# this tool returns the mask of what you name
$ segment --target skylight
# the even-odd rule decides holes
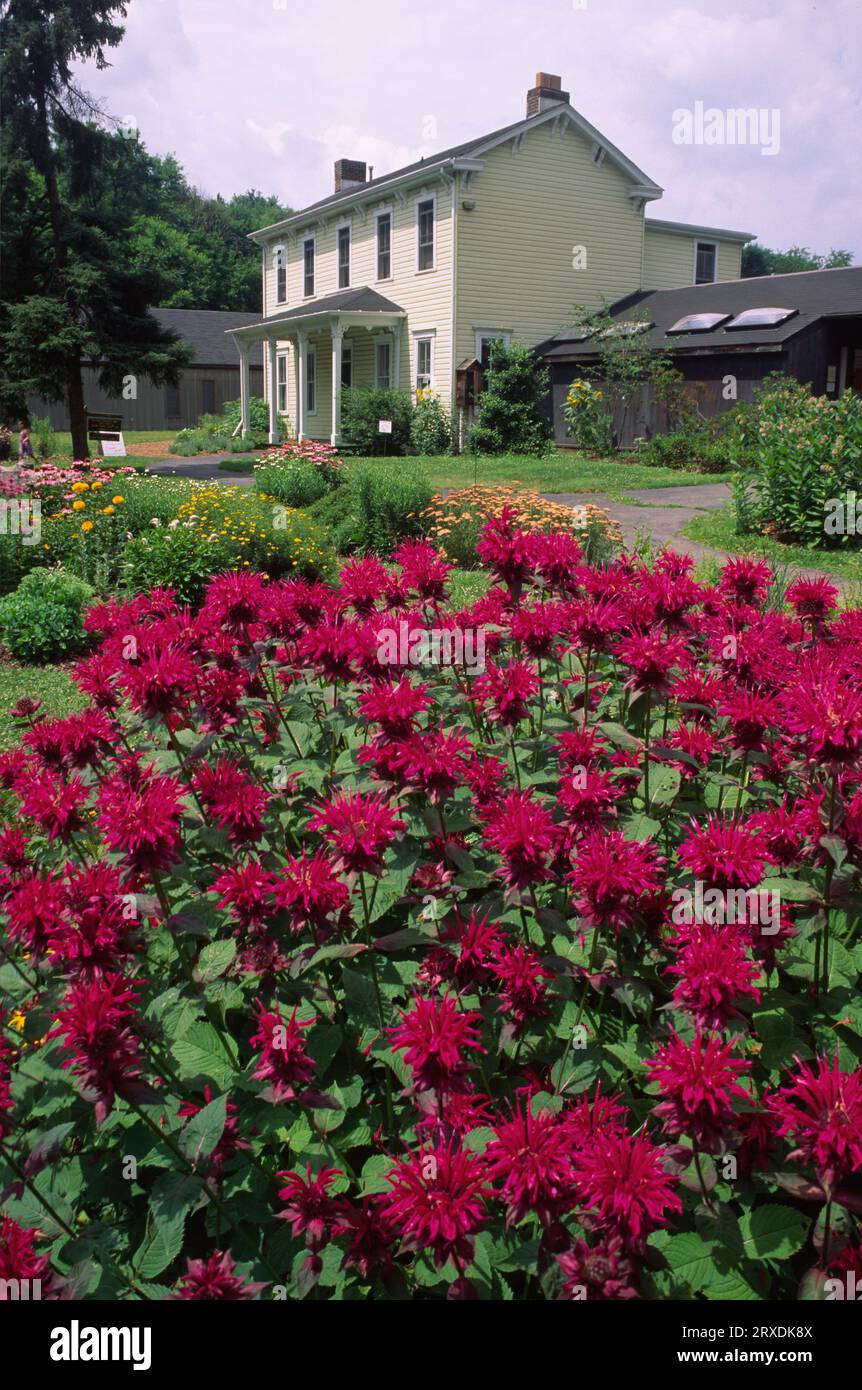
[[[760,307],[745,310],[738,314],[726,326],[727,331],[749,328],[761,328],[778,326],[796,314],[799,310],[786,308],[770,307]]]
[[[701,332],[708,332],[725,322],[732,316],[728,313],[702,312],[687,315],[680,319],[671,327],[667,329],[667,334],[677,334]]]

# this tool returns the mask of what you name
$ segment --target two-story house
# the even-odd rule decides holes
[[[490,343],[496,339],[536,345],[564,329],[575,303],[595,307],[642,289],[664,289],[739,277],[745,233],[646,219],[645,207],[662,196],[662,189],[572,107],[558,77],[540,72],[527,96],[526,116],[505,128],[377,178],[360,160],[341,159],[335,165],[335,191],[311,206],[252,234],[262,251],[263,318],[231,331],[240,353],[243,401],[249,400],[248,361],[252,345],[264,341],[271,441],[278,440],[277,414],[287,414],[297,437],[339,441],[342,390],[347,386],[432,387],[449,409],[458,406],[458,371],[486,361]]]

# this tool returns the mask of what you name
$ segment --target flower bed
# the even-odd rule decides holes
[[[55,722],[21,701],[22,746],[0,757],[9,821],[0,834],[3,1025],[0,1046],[0,1277],[41,1279],[42,1297],[231,1299],[350,1298],[815,1298],[862,1271],[859,1231],[862,1154],[862,1017],[857,994],[862,843],[862,611],[834,612],[836,594],[825,581],[796,583],[787,612],[766,606],[772,574],[758,561],[731,560],[714,588],[694,583],[689,561],[666,553],[651,570],[626,555],[604,569],[586,564],[573,534],[520,531],[506,512],[484,528],[478,550],[497,587],[460,615],[445,607],[448,566],[428,542],[405,543],[391,568],[372,558],[346,564],[336,586],[240,573],[217,577],[194,618],[163,591],[92,608],[87,623],[102,645],[76,669],[92,708]]]
[[[469,566],[477,564],[476,547],[482,528],[489,519],[499,518],[505,509],[524,530],[532,532],[574,532],[591,560],[606,557],[622,542],[622,533],[618,523],[603,510],[591,503],[575,507],[548,500],[536,492],[506,485],[477,485],[434,495],[421,518],[428,535],[454,563]]]

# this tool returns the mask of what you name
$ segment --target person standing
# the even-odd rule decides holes
[[[35,457],[28,426],[22,421],[19,426],[18,455],[19,465],[26,459]]]

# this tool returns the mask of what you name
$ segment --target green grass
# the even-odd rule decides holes
[[[449,605],[453,610],[469,606],[483,596],[491,586],[493,579],[487,571],[456,568],[449,574]]]
[[[73,683],[66,670],[59,666],[44,666],[9,664],[0,664],[0,748],[6,748],[17,742],[22,730],[21,724],[13,719],[8,709],[24,696],[43,700],[40,713],[53,717],[64,716],[82,708],[87,704],[87,699]]]
[[[420,457],[410,460],[426,468],[434,489],[467,487],[476,483],[492,485],[518,483],[533,490],[545,493],[602,493],[614,500],[621,500],[628,490],[678,486],[682,487],[727,481],[727,474],[692,473],[630,462],[623,458],[585,458],[578,454],[566,451],[555,453],[544,459],[516,456],[483,457],[461,456]],[[363,461],[374,463],[397,463],[401,461],[390,456]]]
[[[734,510],[729,508],[703,513],[684,526],[681,531],[687,538],[721,550],[762,555],[775,567],[802,568],[821,571],[855,583],[862,583],[862,551],[815,550],[800,546],[786,545],[769,538],[752,535],[739,535],[736,531]]]

